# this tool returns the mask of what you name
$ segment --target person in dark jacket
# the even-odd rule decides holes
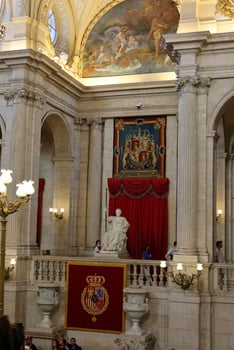
[[[0,318],[0,348],[6,350],[23,350],[24,348],[24,339],[23,326],[19,324],[13,325],[11,325],[9,320],[7,316],[5,315],[1,317]]]
[[[67,346],[69,350],[82,350],[82,349],[78,344],[77,346],[76,340],[77,339],[73,337],[71,338],[70,339],[70,343],[67,343]]]

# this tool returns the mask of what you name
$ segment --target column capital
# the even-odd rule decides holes
[[[197,89],[206,89],[210,87],[210,79],[208,78],[201,78],[198,76],[181,76],[183,77],[178,77],[176,84],[177,91],[190,92],[196,92]]]
[[[32,91],[31,89],[27,89],[23,87],[23,88],[14,89],[10,89],[4,92],[4,97],[7,102],[8,107],[9,106],[13,106],[15,104],[20,103],[23,101],[27,103],[28,104],[35,104],[35,106],[41,109],[45,103],[46,99],[44,95],[37,92]]]

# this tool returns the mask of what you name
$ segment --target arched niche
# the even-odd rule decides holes
[[[50,250],[53,255],[63,255],[67,254],[68,228],[68,223],[71,185],[70,181],[72,162],[72,156],[70,131],[68,126],[63,118],[63,116],[57,113],[51,112],[46,115],[43,122],[41,130],[40,170],[40,181],[43,181],[43,199],[38,209],[39,215],[41,210],[41,223],[38,222],[39,228],[41,224],[41,232],[38,232],[37,236],[37,240],[41,250]],[[49,212],[49,208],[58,208],[56,209],[64,208],[64,218],[62,219],[57,218]]]
[[[230,96],[225,102],[218,113],[215,123],[217,134],[215,167],[215,181],[216,203],[216,207],[215,211],[216,215],[216,230],[215,241],[220,240],[224,241],[225,260],[232,263],[234,259],[234,245],[233,232],[234,210],[234,163],[233,159],[234,141],[234,120],[233,116],[234,104],[234,96]],[[221,216],[218,216],[218,210],[222,211]]]

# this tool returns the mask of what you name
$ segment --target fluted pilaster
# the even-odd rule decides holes
[[[204,85],[209,85],[209,79],[202,80],[197,77],[183,77],[178,80],[177,87],[180,92],[178,123],[178,200],[177,223],[178,254],[197,255],[197,242],[196,238],[197,230],[197,196],[198,174],[197,164],[198,156],[197,117],[197,93],[199,88],[204,88]]]
[[[101,200],[102,166],[102,118],[96,118],[91,121],[90,132],[89,155],[88,183],[87,209],[87,226],[86,245],[91,248],[94,244],[96,239],[98,239],[100,234],[100,216]]]

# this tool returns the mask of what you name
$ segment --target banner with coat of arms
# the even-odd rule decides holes
[[[166,133],[166,117],[160,116],[155,117],[150,117],[138,118],[134,117],[128,118],[115,119],[114,130],[114,177],[165,177],[165,165],[166,143],[165,137]]]
[[[67,281],[66,310],[65,327],[68,329],[78,329],[88,331],[97,331],[115,333],[120,333],[124,331],[123,291],[125,287],[126,271],[126,265],[121,264],[88,263],[76,262],[69,262],[67,266]]]

